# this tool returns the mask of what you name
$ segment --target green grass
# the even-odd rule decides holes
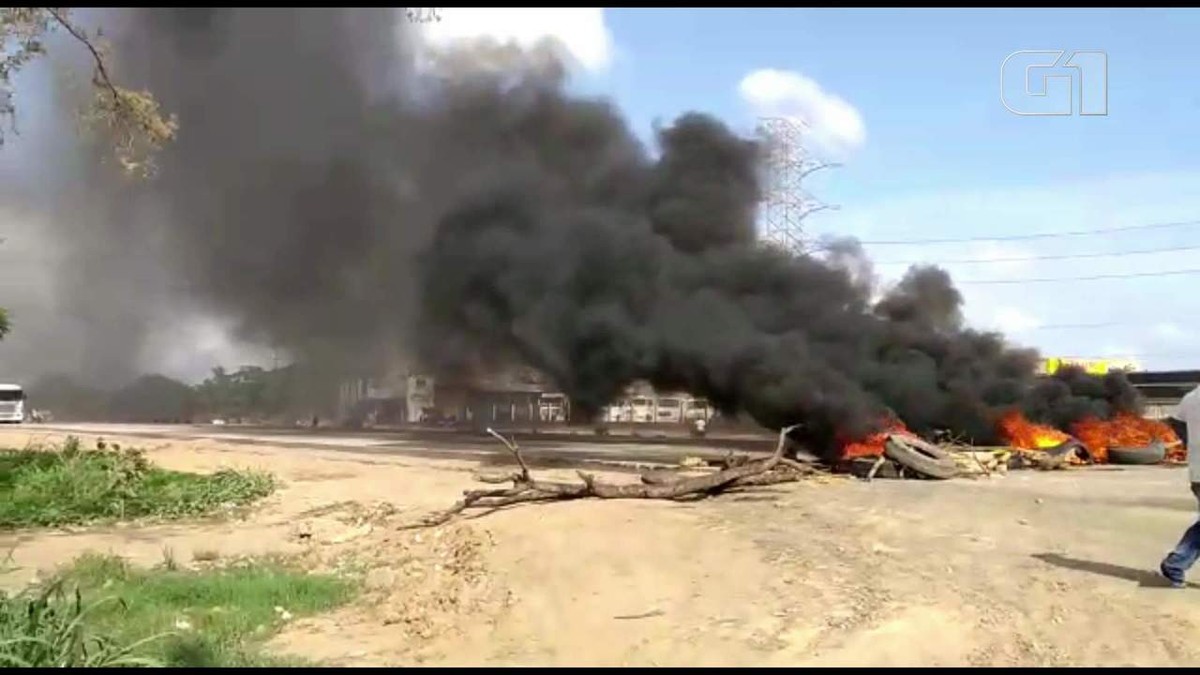
[[[136,656],[137,651],[164,636],[149,636],[146,640],[123,645],[102,634],[89,634],[85,625],[89,616],[111,599],[102,600],[90,605],[84,605],[82,597],[78,592],[71,594],[62,585],[57,583],[40,590],[15,596],[0,595],[0,667],[104,667],[150,665],[163,665],[161,661]]]
[[[152,466],[139,451],[116,447],[91,450],[80,449],[78,440],[72,438],[54,450],[0,450],[0,529],[81,524],[144,517],[181,518],[209,515],[225,509],[245,505],[270,494],[276,485],[270,475],[228,470],[206,475],[166,470]]]
[[[331,576],[308,574],[281,561],[259,561],[200,571],[134,568],[113,556],[85,555],[58,573],[47,589],[60,589],[43,604],[64,617],[80,616],[73,630],[65,630],[66,619],[54,624],[24,622],[20,611],[9,612],[15,619],[6,624],[0,618],[0,660],[18,664],[32,661],[24,654],[10,655],[22,644],[7,644],[6,639],[49,633],[48,644],[97,644],[88,655],[64,648],[42,650],[51,654],[74,654],[74,658],[42,658],[42,665],[119,665],[118,659],[141,659],[143,664],[191,667],[275,666],[304,665],[297,661],[264,655],[259,645],[290,620],[329,610],[351,600],[357,588],[355,582]],[[16,609],[48,592],[44,589],[27,593],[25,598],[7,600]],[[63,592],[63,588],[78,589],[77,597]]]

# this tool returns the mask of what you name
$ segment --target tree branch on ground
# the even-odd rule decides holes
[[[578,470],[579,484],[540,480],[532,476],[517,444],[490,428],[486,431],[501,441],[516,458],[520,471],[501,478],[478,477],[481,482],[492,483],[512,481],[512,487],[464,491],[462,499],[448,509],[431,514],[413,523],[403,525],[399,529],[412,529],[438,526],[447,523],[468,510],[491,511],[516,504],[551,501],[563,501],[587,498],[610,499],[653,499],[682,500],[699,499],[719,494],[730,489],[790,482],[820,470],[812,466],[783,459],[788,433],[797,426],[781,428],[775,452],[769,458],[753,459],[743,456],[728,456],[723,463],[725,468],[703,475],[671,475],[660,472],[642,474],[642,483],[618,485],[601,482],[593,475]]]
[[[157,101],[149,91],[136,91],[119,86],[111,75],[112,69],[108,48],[101,40],[99,31],[91,35],[71,19],[70,8],[26,8],[0,8],[0,117],[8,117],[11,131],[17,134],[17,110],[13,100],[13,78],[20,69],[37,57],[45,54],[44,37],[57,28],[61,28],[88,51],[94,64],[92,84],[95,91],[92,100],[80,113],[79,120],[83,128],[100,130],[110,138],[117,161],[127,174],[146,178],[155,172],[154,156],[168,143],[174,140],[179,125],[175,116],[164,117]],[[4,141],[4,130],[0,127],[0,146]]]

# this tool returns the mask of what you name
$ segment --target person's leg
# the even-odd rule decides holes
[[[1174,550],[1167,555],[1160,565],[1160,569],[1164,576],[1176,585],[1182,585],[1186,573],[1200,558],[1200,518],[1184,532]],[[1200,500],[1200,483],[1192,483],[1191,487],[1194,495]]]

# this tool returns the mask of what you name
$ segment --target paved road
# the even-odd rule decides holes
[[[486,435],[453,431],[413,431],[337,430],[201,425],[155,425],[92,423],[69,424],[55,423],[29,426],[59,433],[65,433],[226,442],[392,455],[407,455],[432,458],[476,459],[485,464],[508,464],[512,459],[498,442]],[[542,466],[584,465],[599,462],[607,464],[675,464],[685,456],[716,457],[731,451],[770,451],[771,443],[762,439],[707,439],[703,442],[677,438],[643,439],[542,434],[517,436],[524,455],[531,464]]]

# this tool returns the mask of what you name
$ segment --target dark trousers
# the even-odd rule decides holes
[[[1185,531],[1174,550],[1166,556],[1162,564],[1162,571],[1173,581],[1182,582],[1185,574],[1200,558],[1200,518]],[[1191,485],[1191,490],[1200,502],[1200,483],[1194,482]]]

